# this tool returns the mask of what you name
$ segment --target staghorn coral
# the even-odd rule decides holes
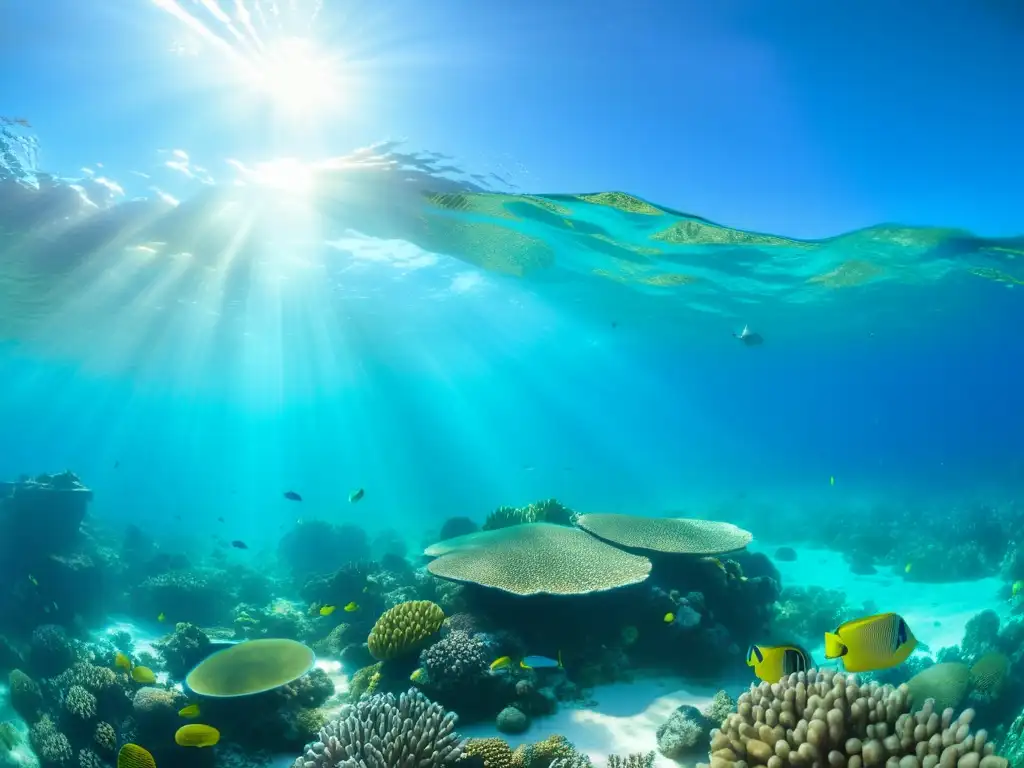
[[[750,765],[780,768],[786,764],[858,768],[884,764],[906,768],[1007,768],[1007,760],[994,755],[994,749],[985,732],[969,733],[974,710],[966,710],[955,720],[952,708],[938,714],[929,700],[918,714],[909,714],[909,688],[869,683],[861,686],[856,677],[835,672],[813,670],[792,675],[775,684],[761,683],[740,696],[737,713],[728,715],[720,730],[712,731],[711,764],[717,768]]]
[[[642,582],[648,578],[652,566],[651,561],[642,556],[630,554],[607,544],[577,528],[544,523],[535,523],[482,532],[435,544],[425,550],[426,555],[438,557],[427,565],[428,571],[440,578],[486,586],[522,596],[540,594],[576,595],[604,591]]]
[[[440,607],[429,601],[408,601],[395,606],[384,613],[374,625],[367,640],[369,651],[377,660],[386,661],[417,651],[432,635],[438,632],[444,620],[444,613]]]
[[[43,694],[38,684],[28,675],[19,669],[14,669],[9,675],[10,700],[13,709],[28,723],[32,723],[38,718],[43,706]]]
[[[463,750],[463,758],[479,758],[483,764],[483,768],[520,768],[514,762],[513,753],[508,743],[503,739],[494,737],[468,739]]]
[[[57,727],[48,715],[44,715],[29,728],[29,739],[33,750],[44,767],[52,768],[69,765],[74,756],[70,741]]]
[[[117,748],[117,736],[115,728],[108,722],[102,721],[96,724],[93,737],[93,741],[101,750],[112,753]]]
[[[75,717],[84,720],[90,720],[97,715],[97,698],[84,687],[79,685],[72,685],[65,693],[63,704],[66,711]]]
[[[304,755],[295,760],[292,768],[392,768],[399,766],[435,767],[454,763],[461,757],[463,744],[455,730],[457,716],[432,702],[416,690],[411,689],[397,698],[391,694],[378,694],[343,708],[340,718],[325,725],[319,732],[319,740],[308,745]]]
[[[650,517],[605,513],[580,515],[576,522],[584,530],[602,539],[621,546],[665,553],[697,555],[719,555],[743,549],[752,539],[752,534],[729,523],[696,519]]]

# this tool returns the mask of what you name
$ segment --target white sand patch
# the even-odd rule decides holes
[[[1003,622],[1009,616],[1010,604],[998,596],[1002,581],[995,577],[966,582],[926,583],[907,581],[899,570],[881,566],[876,574],[854,575],[840,553],[830,550],[795,547],[797,559],[791,562],[774,562],[782,577],[783,586],[815,586],[845,591],[848,605],[856,609],[870,600],[880,612],[893,611],[903,616],[920,643],[926,645],[933,657],[941,648],[961,644],[966,623],[976,614],[987,609],[995,611]],[[807,649],[818,663],[824,659],[823,645]],[[761,550],[771,558],[775,546],[765,546]],[[822,627],[822,640],[825,631],[831,631],[835,627]],[[756,542],[749,547],[753,551],[759,551]]]
[[[599,766],[604,765],[609,754],[627,755],[631,753],[657,751],[656,731],[680,705],[687,704],[703,710],[710,704],[717,689],[693,685],[677,677],[662,677],[596,687],[592,692],[590,705],[576,707],[562,703],[555,715],[535,719],[527,732],[516,736],[500,735],[492,723],[460,726],[458,731],[465,737],[475,738],[499,736],[506,739],[513,748],[523,743],[534,743],[555,734],[561,734],[574,743],[577,749],[585,753]],[[658,754],[656,764],[668,768],[678,766],[675,762]],[[740,691],[729,691],[734,695]]]

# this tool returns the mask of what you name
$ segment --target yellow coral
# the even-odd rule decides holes
[[[474,738],[468,741],[463,751],[464,756],[482,758],[484,768],[518,768],[514,760],[512,751],[507,742],[500,738],[494,737]]]
[[[1010,662],[1006,655],[995,651],[982,655],[970,669],[970,685],[976,691],[993,699],[997,698],[1000,694],[1010,667]]]
[[[349,686],[349,694],[352,700],[357,700],[364,694],[373,694],[380,682],[382,664],[379,662],[372,665],[357,670],[352,677]]]
[[[564,758],[571,758],[576,752],[574,745],[563,736],[558,734],[553,734],[547,738],[532,745],[522,745],[514,752],[514,760],[518,768],[548,768],[554,760]]]
[[[368,648],[373,657],[382,661],[390,660],[416,651],[433,635],[439,631],[445,618],[443,611],[439,606],[430,601],[409,601],[398,604],[387,611],[377,620],[367,639]]]

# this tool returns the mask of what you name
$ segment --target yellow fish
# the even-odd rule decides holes
[[[1018,580],[1013,583],[1011,589],[1011,596],[1014,597],[1019,596],[1023,590],[1024,592],[1024,581]]]
[[[196,717],[200,714],[200,708],[198,704],[193,703],[186,706],[178,711],[179,716],[189,719]]]
[[[336,606],[330,605],[323,605],[319,610],[319,614],[322,616],[329,616],[336,610]]]
[[[179,746],[190,747],[207,747],[212,746],[218,743],[220,736],[219,731],[211,726],[199,724],[191,724],[180,727],[175,734],[175,741]]]
[[[158,622],[162,622],[165,621],[166,615],[162,612],[158,614],[157,619]]]
[[[115,668],[123,669],[126,671],[130,671],[131,667],[131,662],[129,658],[121,652],[116,652],[114,663]]]
[[[427,678],[427,674],[425,669],[421,668],[418,668],[412,672],[410,676],[410,681],[416,683],[425,682]]]
[[[355,612],[360,608],[356,602],[351,602],[344,606],[344,611],[349,612]]]
[[[144,748],[134,743],[127,743],[122,746],[118,754],[117,763],[117,768],[156,768],[155,760],[150,752]]]
[[[829,659],[842,658],[846,671],[852,673],[880,670],[897,666],[905,661],[917,646],[917,641],[902,617],[894,613],[884,613],[857,619],[842,624],[832,633],[825,632],[825,656]]]
[[[760,680],[770,683],[777,683],[784,677],[796,672],[806,671],[812,667],[813,663],[809,654],[802,648],[794,645],[782,646],[772,646],[752,645],[748,651],[747,665],[753,668],[755,674]]]
[[[502,656],[492,662],[489,666],[490,670],[493,671],[503,668],[509,667],[511,664],[511,658],[507,656]]]
[[[673,612],[669,612],[664,615],[663,620],[666,624],[671,624],[675,620],[675,616]]]
[[[908,562],[904,568],[904,572],[908,574],[911,572],[912,568],[912,562]]]
[[[147,684],[154,683],[156,679],[154,672],[149,668],[145,666],[135,666],[131,671],[131,676],[132,680],[138,683]]]
[[[36,578],[31,574],[29,574],[28,577],[29,580],[33,585],[38,586],[38,582]]]

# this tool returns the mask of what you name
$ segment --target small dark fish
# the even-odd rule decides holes
[[[113,466],[113,469],[117,469],[120,465],[120,462],[116,460]]]
[[[244,550],[249,549],[246,543],[240,540],[233,540],[231,543],[231,547]]]
[[[218,522],[224,523],[225,521],[223,517],[219,517],[217,518]]]
[[[301,502],[302,500],[301,495],[293,491],[288,491],[283,494],[285,499],[293,501]]]
[[[360,488],[351,493],[349,496],[350,503],[355,503],[359,501],[363,498],[365,493],[364,489]]]
[[[180,515],[175,515],[174,518],[176,520],[180,520],[182,519]]]
[[[618,322],[617,320],[613,320],[612,322],[611,320],[611,326],[613,329],[618,327]]]

